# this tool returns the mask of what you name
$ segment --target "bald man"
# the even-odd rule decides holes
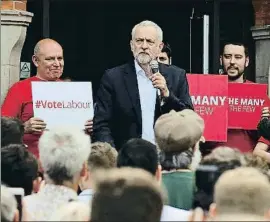
[[[60,76],[61,78],[63,72],[64,66],[63,49],[59,43],[51,39],[43,39],[37,43],[34,49],[34,55],[32,56],[32,60],[37,69],[36,75],[27,79],[15,83],[9,90],[5,99],[3,103],[1,112],[2,116],[8,116],[15,117],[21,119],[24,124],[24,142],[28,147],[29,151],[33,153],[37,157],[39,157],[38,149],[37,147],[38,141],[43,131],[46,127],[46,123],[40,118],[34,117],[33,108],[32,96],[31,81],[60,81]],[[85,125],[86,130],[90,133],[92,130],[92,121],[88,120]]]

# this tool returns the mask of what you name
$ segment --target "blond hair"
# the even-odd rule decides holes
[[[217,163],[224,162],[231,162],[236,161],[240,163],[241,165],[245,165],[246,163],[246,161],[243,154],[238,150],[236,149],[224,146],[220,146],[215,149],[209,154],[203,158],[202,162],[204,163],[219,162]]]
[[[93,171],[100,168],[107,169],[113,168],[116,167],[117,161],[117,156],[118,154],[115,148],[114,148],[108,143],[100,142],[96,142],[91,145],[91,152],[88,159],[88,166],[90,171]]]
[[[214,195],[214,201],[216,204],[218,214],[228,215],[229,214],[251,214],[259,216],[264,216],[266,212],[270,209],[270,184],[268,178],[262,173],[258,170],[254,168],[246,167],[241,167],[236,169],[227,171],[221,175],[217,182],[215,186]]]

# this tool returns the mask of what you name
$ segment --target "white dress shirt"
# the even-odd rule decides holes
[[[142,120],[142,139],[144,139],[154,144],[155,144],[154,127],[154,120],[157,91],[153,86],[152,81],[147,77],[145,72],[144,71],[138,64],[136,60],[135,61],[135,68],[137,76],[138,87],[140,99],[141,108]]]

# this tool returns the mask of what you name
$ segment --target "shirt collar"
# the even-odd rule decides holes
[[[137,75],[141,75],[145,76],[145,72],[144,71],[139,65],[136,59],[134,60],[135,66],[135,70]]]
[[[91,189],[88,189],[84,190],[78,195],[83,196],[92,196],[93,194],[93,190]]]

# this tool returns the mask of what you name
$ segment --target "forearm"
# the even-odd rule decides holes
[[[94,142],[105,142],[109,143],[112,147],[115,147],[114,141],[110,131],[109,129],[105,127],[106,128],[100,128],[99,130],[95,130],[95,128],[92,136]]]
[[[171,92],[170,92],[168,97],[164,99],[164,103],[163,106],[161,106],[162,113],[166,113],[170,111],[171,110],[180,111],[184,109],[193,109],[192,103],[190,99],[190,102],[188,98],[182,99],[184,98],[178,98]]]
[[[269,164],[270,162],[270,153],[267,152],[267,151],[269,148],[270,147],[266,144],[259,142],[258,142],[253,152],[253,154],[262,158],[268,162]]]

